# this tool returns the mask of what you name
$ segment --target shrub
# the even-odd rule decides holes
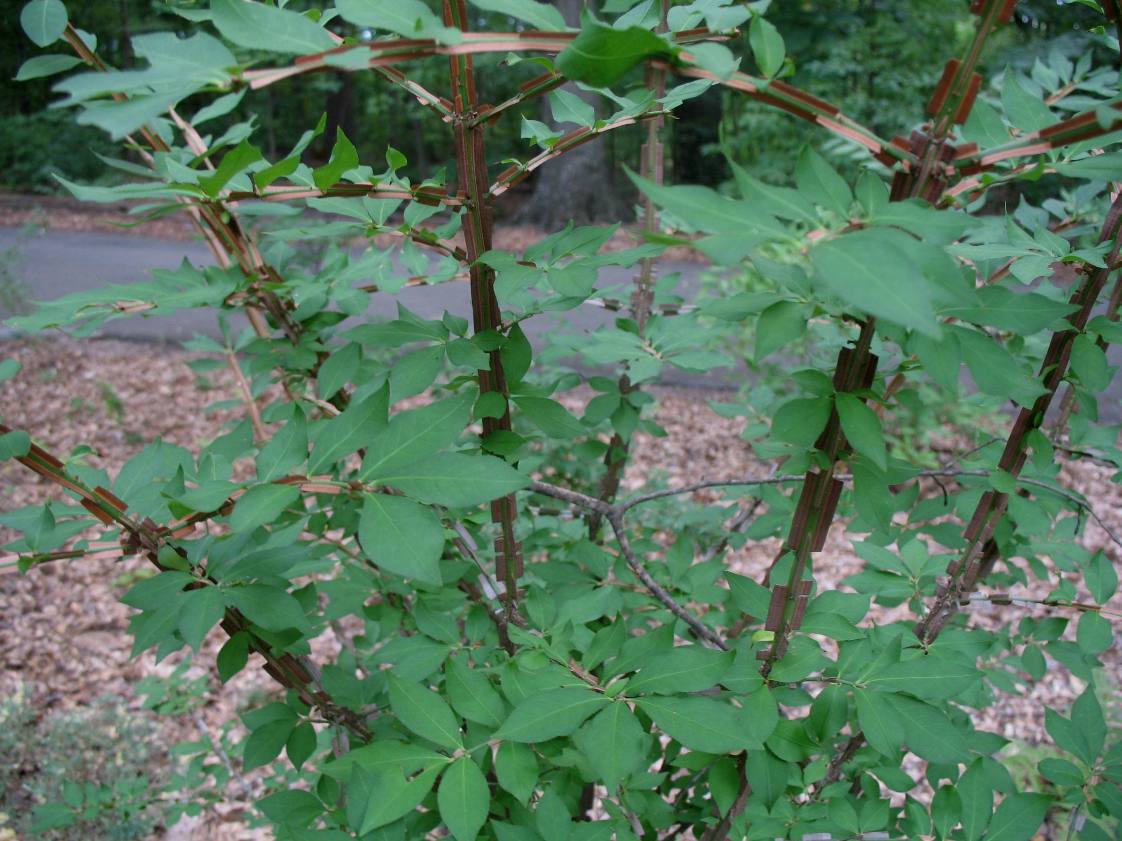
[[[0,165],[5,185],[20,189],[32,189],[39,192],[53,192],[59,189],[51,176],[58,174],[70,180],[87,181],[106,178],[106,167],[97,154],[112,155],[119,149],[96,128],[75,125],[73,115],[62,111],[46,111],[30,115],[17,114],[7,115],[0,125]],[[66,149],[66,155],[58,155],[59,149]]]
[[[1120,752],[1094,692],[1094,672],[1113,637],[1104,607],[1118,586],[1112,560],[1078,542],[1093,506],[1058,480],[1060,446],[1119,466],[1116,430],[1096,424],[1096,397],[1112,378],[1104,348],[1119,337],[1114,279],[1122,205],[1107,189],[1118,174],[1116,74],[1062,59],[1025,77],[1008,71],[993,98],[973,71],[988,38],[1012,16],[1012,0],[976,0],[971,46],[947,65],[920,130],[891,142],[784,80],[794,67],[763,3],[608,4],[620,17],[566,32],[557,10],[526,0],[475,0],[473,7],[517,17],[515,33],[470,33],[464,0],[446,0],[441,18],[424,4],[350,0],[310,11],[232,0],[188,12],[202,27],[187,40],[153,32],[132,42],[148,67],[122,74],[101,66],[56,0],[32,0],[23,13],[29,36],[43,47],[63,38],[92,69],[60,81],[84,120],[146,150],[151,176],[118,189],[68,185],[90,201],[144,198],[189,212],[213,245],[218,266],[156,273],[152,282],[54,301],[12,323],[29,330],[195,307],[246,311],[253,330],[237,342],[247,419],[193,452],[157,441],[110,476],[54,457],[22,431],[3,429],[2,452],[59,485],[81,505],[9,513],[23,566],[83,555],[88,528],[160,570],[128,591],[135,648],[166,656],[221,629],[220,677],[262,667],[284,694],[245,715],[244,771],[269,764],[283,751],[291,764],[259,806],[281,838],[573,838],[941,838],[1026,841],[1048,822],[1081,839],[1109,838],[1122,811]],[[214,93],[203,118],[281,79],[328,68],[372,73],[407,90],[454,135],[456,155],[441,175],[416,185],[398,176],[404,157],[388,150],[385,170],[363,163],[341,130],[328,163],[312,169],[300,157],[321,123],[283,160],[264,160],[246,123],[211,138],[170,108],[190,95]],[[797,392],[762,406],[749,388],[738,409],[767,417],[744,431],[761,471],[623,495],[630,445],[640,431],[658,435],[647,388],[666,368],[697,374],[732,362],[712,343],[733,342],[747,320],[769,355],[813,332],[832,347],[834,361],[789,373]],[[865,168],[853,184],[810,146],[800,152],[791,188],[773,186],[735,168],[739,198],[662,179],[661,125],[680,103],[717,84],[814,124],[864,150]],[[624,251],[603,251],[614,228],[565,228],[515,254],[493,248],[490,207],[521,177],[583,143],[638,123],[646,145],[633,180],[644,196],[641,240]],[[953,406],[964,364],[981,394],[1013,404],[1005,445],[977,447],[943,468],[923,469],[886,444],[885,423],[915,408],[917,382]],[[1042,678],[1050,667],[1068,669],[1088,686],[1069,710],[1046,713],[1057,752],[1038,763],[1048,790],[1022,790],[995,757],[1007,740],[976,725],[978,711]],[[764,289],[683,303],[654,282],[655,259],[669,243],[693,246],[719,266],[754,269]],[[603,266],[634,267],[637,276],[627,315],[572,340],[551,329],[535,349],[522,326],[597,300]],[[362,322],[369,291],[465,281],[473,315]],[[568,134],[522,117],[529,152],[493,176],[486,129],[543,94]],[[1027,180],[1053,185],[1042,206],[983,215],[989,190]],[[822,551],[838,518],[864,569],[827,588]],[[333,220],[288,220],[259,242],[237,215],[268,212],[282,201],[333,215]],[[728,548],[775,537],[783,546],[757,580],[726,568]],[[502,72],[527,76],[500,105],[478,103],[474,79],[508,54]],[[448,63],[448,89],[429,92],[402,73],[422,58]],[[977,600],[1009,608],[997,629],[976,625],[961,607]],[[295,241],[329,241],[318,266],[291,265]],[[580,83],[616,107],[602,118],[565,83]],[[380,233],[395,244],[354,255],[343,244]],[[736,29],[743,26],[756,74],[738,69]],[[581,384],[593,394],[578,415],[558,397]],[[316,663],[311,642],[332,634],[340,653]],[[680,499],[707,488],[722,501],[693,508]]]
[[[118,699],[98,699],[89,707],[73,710],[58,710],[45,713],[33,702],[30,688],[0,703],[0,811],[12,818],[17,837],[42,833],[53,839],[102,839],[120,841],[149,838],[162,819],[162,810],[152,795],[163,781],[150,776],[158,750],[153,751],[158,730],[154,718],[130,711]]]

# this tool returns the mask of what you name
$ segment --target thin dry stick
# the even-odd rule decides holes
[[[264,425],[257,405],[249,384],[245,378],[237,359],[232,351],[227,351],[226,356],[227,364],[234,376],[236,384],[241,394],[248,411],[257,441],[262,442],[270,438]]]
[[[147,520],[140,521],[128,514],[125,503],[103,488],[90,489],[83,481],[67,472],[61,461],[37,445],[32,445],[25,456],[17,456],[16,460],[32,471],[76,495],[82,506],[107,527],[116,527],[121,530],[123,547],[126,552],[139,553],[162,572],[168,569],[159,559],[159,551],[165,546],[181,552],[171,541],[170,533]],[[219,625],[231,637],[239,633],[246,634],[251,649],[264,659],[263,670],[283,686],[296,692],[309,707],[319,709],[326,720],[346,728],[365,742],[370,740],[372,733],[352,710],[335,702],[323,686],[318,667],[306,656],[274,653],[272,645],[254,632],[250,623],[240,611],[228,607]],[[214,582],[203,574],[191,586],[212,586]],[[0,434],[6,434],[12,430],[0,423]]]
[[[687,624],[697,636],[712,647],[722,650],[729,648],[721,638],[684,607],[652,577],[636,556],[630,544],[622,518],[622,513],[614,511],[606,517],[612,528],[621,552],[631,570],[651,593],[676,616]]]

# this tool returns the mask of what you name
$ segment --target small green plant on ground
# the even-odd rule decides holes
[[[152,715],[139,715],[116,699],[101,699],[82,709],[44,711],[32,701],[29,688],[0,702],[0,813],[6,813],[18,838],[33,833],[49,839],[102,839],[120,841],[149,838],[164,820],[164,809],[157,796],[165,780],[149,776],[164,760],[158,737],[158,722]]]
[[[251,329],[222,346],[247,416],[193,451],[157,440],[114,473],[58,459],[28,431],[0,426],[0,453],[60,487],[69,501],[4,514],[21,536],[7,547],[25,570],[117,546],[157,570],[125,593],[135,650],[166,656],[221,632],[218,677],[260,668],[280,691],[245,714],[239,774],[280,763],[257,807],[281,839],[496,839],[929,839],[1027,841],[1046,823],[1077,839],[1106,840],[1122,811],[1122,748],[1096,695],[1095,673],[1111,644],[1118,576],[1110,555],[1080,542],[1090,520],[1122,545],[1090,501],[1059,483],[1058,445],[1120,467],[1117,430],[1096,422],[1097,397],[1111,387],[1106,347],[1120,340],[1118,74],[1060,57],[989,86],[976,71],[988,43],[1013,17],[1014,0],[973,0],[973,24],[923,107],[928,119],[905,137],[887,138],[792,82],[798,71],[767,2],[609,2],[571,29],[556,8],[529,0],[337,1],[332,5],[217,0],[176,10],[197,26],[188,37],[156,31],[132,39],[140,68],[112,70],[60,0],[31,0],[20,21],[39,46],[65,45],[84,66],[55,85],[79,116],[128,144],[130,183],[111,188],[62,181],[80,199],[145,199],[150,213],[187,212],[213,249],[216,265],[154,272],[152,280],[44,302],[14,327],[89,331],[110,319],[196,308],[245,312]],[[813,358],[763,399],[719,407],[751,419],[745,442],[761,464],[753,476],[697,476],[672,487],[624,494],[635,436],[658,433],[648,386],[669,369],[691,377],[727,365],[746,324],[773,354],[812,334]],[[326,163],[305,155],[324,120],[282,155],[263,154],[251,120],[212,134],[205,124],[245,99],[313,73],[368,73],[406,92],[453,140],[455,153],[435,176],[415,184],[398,149],[365,163],[341,128]],[[736,171],[736,195],[667,180],[661,153],[664,124],[686,102],[717,86],[756,108],[776,108],[846,142],[858,175],[847,179],[812,145],[800,150],[789,188]],[[643,152],[627,173],[642,199],[632,247],[605,250],[617,227],[565,227],[516,252],[495,248],[492,212],[517,183],[579,147],[618,130],[640,132]],[[997,759],[1008,740],[981,727],[976,712],[1044,677],[1065,668],[1087,687],[1069,709],[1046,714],[1055,751],[1019,781]],[[915,411],[919,387],[950,408],[992,398],[1012,407],[1001,440],[934,468],[885,434]],[[718,268],[755,274],[753,291],[682,302],[655,276],[667,245],[694,247]],[[636,280],[625,314],[574,339],[548,327],[534,345],[524,328],[603,300],[602,268],[630,268]],[[364,320],[369,294],[418,286],[439,297],[454,282],[468,285],[472,314]],[[862,569],[827,588],[823,550],[841,520]],[[782,547],[753,578],[728,568],[729,548],[776,537]],[[1117,54],[1122,4],[1109,0],[1085,44]],[[527,151],[503,162],[488,154],[488,131],[517,119]],[[327,216],[287,218],[259,238],[247,221],[285,204]],[[1029,184],[1039,204],[993,213],[990,196]],[[55,49],[24,66],[23,77],[72,69],[75,59]],[[483,103],[476,80],[491,72],[511,81],[506,99]],[[86,803],[63,795],[38,806],[77,825]],[[971,622],[975,603],[1008,618],[995,629]],[[559,397],[583,384],[593,396],[576,414]],[[412,68],[443,66],[445,78],[422,85]],[[686,503],[703,488],[721,496],[717,506]],[[341,246],[359,236],[373,245],[358,255]],[[560,130],[536,119],[543,99]],[[1027,604],[1045,615],[1015,621]]]

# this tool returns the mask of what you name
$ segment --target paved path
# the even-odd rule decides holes
[[[208,248],[202,243],[154,239],[110,233],[56,231],[30,235],[14,228],[0,228],[0,253],[12,249],[8,269],[32,300],[45,300],[114,283],[146,281],[152,268],[177,268],[185,257],[197,266],[214,264]],[[372,295],[367,317],[372,319],[395,317],[397,300],[424,318],[440,318],[445,310],[470,318],[470,301],[467,283],[453,282],[439,287],[409,287],[395,296],[382,293]],[[99,335],[172,341],[184,341],[197,332],[215,336],[219,335],[215,314],[202,310],[186,310],[167,316],[122,318],[110,321],[101,328]],[[616,315],[596,306],[587,305],[566,312],[535,317],[525,325],[531,338],[562,327],[577,331],[593,329],[612,320]],[[662,273],[679,272],[682,277],[680,292],[691,296],[699,286],[699,265],[691,263],[664,263],[659,267]],[[609,266],[601,272],[601,280],[609,284],[627,283],[635,270]],[[246,323],[243,319],[233,322],[240,327]]]
[[[176,268],[184,258],[202,266],[213,262],[208,249],[200,242],[184,242],[110,233],[52,231],[30,235],[19,229],[0,227],[0,282],[6,274],[27,291],[31,300],[47,300],[72,292],[94,289],[110,283],[127,283],[147,280],[152,268]],[[218,336],[215,314],[202,310],[186,310],[169,316],[119,319],[104,324],[98,334],[123,338],[183,342],[197,333]],[[445,310],[470,318],[469,292],[465,283],[449,283],[439,288],[413,286],[396,295],[372,294],[367,318],[394,317],[396,299],[424,318],[439,318]],[[548,331],[587,331],[609,322],[617,315],[598,307],[584,306],[568,312],[539,316],[527,322],[527,332],[532,342]],[[708,387],[736,387],[742,384],[746,371],[741,367],[733,372],[726,368],[700,380],[670,371],[663,383],[677,385],[704,385]],[[680,272],[679,293],[688,299],[699,289],[699,265],[691,263],[661,263],[661,273]],[[1122,423],[1122,374],[1100,400],[1100,415],[1106,423]],[[609,267],[602,272],[602,281],[611,284],[628,282],[634,270]],[[1122,347],[1113,346],[1110,351],[1111,364],[1122,365]],[[230,320],[236,330],[245,325],[244,317],[236,316]],[[1,296],[0,317],[4,314]]]

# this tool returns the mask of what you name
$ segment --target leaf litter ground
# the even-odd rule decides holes
[[[238,397],[233,378],[224,369],[202,381],[184,363],[199,356],[173,347],[108,340],[51,339],[12,340],[0,345],[0,356],[19,359],[23,370],[0,390],[0,415],[10,426],[27,428],[50,450],[64,454],[83,442],[94,447],[93,464],[113,470],[157,437],[188,448],[218,433],[224,423],[239,416],[238,410],[203,412],[209,403]],[[123,561],[99,560],[50,564],[23,576],[9,566],[0,571],[0,697],[9,698],[23,686],[43,713],[86,706],[105,696],[120,697],[131,711],[144,715],[135,687],[145,676],[171,674],[180,657],[156,664],[150,653],[129,659],[128,609],[116,600],[147,566],[134,557]],[[741,435],[743,420],[718,417],[706,405],[708,399],[727,401],[729,394],[678,389],[654,389],[659,401],[657,419],[667,432],[665,439],[639,435],[626,488],[630,493],[650,485],[675,487],[702,478],[728,478],[763,475],[767,468],[754,459]],[[189,675],[206,677],[206,700],[196,714],[158,720],[163,745],[198,738],[202,728],[215,735],[242,710],[259,704],[277,690],[258,670],[245,670],[223,689],[212,666],[222,635],[211,634]],[[1063,709],[1082,691],[1082,683],[1057,666],[1021,696],[1001,695],[997,704],[981,714],[974,724],[1015,741],[1009,756],[1049,743],[1043,726],[1045,705]],[[225,806],[182,821],[162,837],[225,840],[265,837],[243,821],[259,777],[229,796]],[[1122,531],[1122,488],[1109,481],[1113,471],[1083,460],[1065,463],[1060,480],[1093,501],[1098,512],[1113,529]],[[12,461],[0,464],[0,510],[6,511],[52,498],[57,490]],[[835,528],[816,566],[821,589],[830,588],[862,567],[842,528]],[[777,540],[751,544],[726,555],[731,570],[758,578],[777,552]],[[976,605],[970,608],[972,623],[994,627],[1024,615],[1040,615],[1040,609]],[[1116,566],[1122,561],[1118,549],[1098,525],[1090,523],[1082,540],[1089,548],[1103,548]],[[1116,691],[1122,684],[1122,656],[1117,645],[1104,654],[1105,686]],[[577,412],[592,394],[575,390],[562,399],[569,409]],[[693,504],[717,504],[722,498],[718,492],[702,491],[692,496]],[[339,644],[329,634],[317,641],[321,656],[330,656]],[[874,607],[871,619],[888,622],[899,614]],[[1022,595],[1039,598],[1048,593],[1039,583]],[[943,455],[948,457],[961,442],[943,440]],[[1110,607],[1118,611],[1122,597],[1116,596]],[[0,529],[0,543],[14,536]]]

